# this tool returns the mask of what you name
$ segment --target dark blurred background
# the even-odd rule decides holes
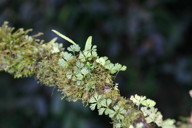
[[[51,29],[55,29],[65,34],[78,43],[83,47],[88,36],[92,34],[94,44],[98,45],[98,51],[100,56],[108,56],[114,62],[118,62],[128,66],[127,71],[119,73],[116,82],[118,82],[122,95],[128,97],[133,94],[145,95],[148,97],[157,101],[157,106],[166,119],[168,117],[177,119],[181,116],[189,116],[192,103],[188,93],[192,86],[192,0],[181,1],[177,0],[82,0],[4,0],[0,0],[0,23],[6,20],[10,22],[10,25],[17,28],[22,27],[27,29],[34,28],[34,33],[41,32],[46,33],[41,38],[48,41],[57,35],[51,32]],[[96,128],[111,128],[110,120],[104,116],[98,116],[97,112],[91,112],[90,109],[83,107],[81,102],[71,103],[60,99],[61,94],[57,92],[57,89],[38,84],[33,78],[15,79],[7,73],[1,72],[0,75],[0,128]],[[66,47],[69,44],[60,38],[58,42],[63,42]]]

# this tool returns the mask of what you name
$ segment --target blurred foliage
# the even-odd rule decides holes
[[[55,29],[63,33],[76,41],[82,46],[85,41],[87,36],[92,35],[101,56],[105,55],[110,57],[113,62],[120,62],[128,67],[128,72],[120,73],[116,80],[120,84],[120,88],[122,95],[127,96],[137,93],[151,98],[157,101],[157,105],[162,113],[167,117],[176,118],[182,115],[188,117],[192,104],[188,92],[192,87],[192,62],[191,58],[192,26],[192,2],[189,0],[182,2],[178,0],[151,0],[133,1],[123,0],[119,1],[115,0],[111,1],[91,0],[93,1],[83,0],[85,1],[75,0],[73,1],[67,0],[0,0],[0,23],[7,20],[15,27],[33,28],[37,32],[41,31],[45,33],[44,38],[50,39],[54,37],[54,33],[50,29]],[[1,72],[0,77],[0,128],[14,128],[27,126],[30,127],[45,127],[51,128],[55,127],[74,128],[94,128],[111,127],[107,118],[100,117],[84,108],[78,103],[68,103],[59,99],[59,94],[54,91],[56,89],[36,85],[33,79],[25,79],[15,80],[7,74]]]

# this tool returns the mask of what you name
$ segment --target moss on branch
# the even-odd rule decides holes
[[[58,89],[68,101],[74,101],[81,100],[84,105],[90,106],[91,110],[97,109],[100,115],[106,115],[110,117],[113,124],[113,128],[151,128],[155,127],[170,128],[176,128],[174,120],[169,120],[163,121],[161,113],[155,108],[155,102],[143,96],[134,95],[129,98],[122,97],[119,92],[117,84],[113,80],[118,72],[126,70],[126,67],[119,64],[114,64],[109,61],[107,57],[99,57],[97,54],[97,47],[92,45],[92,37],[88,38],[84,49],[82,51],[79,45],[67,37],[54,30],[54,32],[72,44],[72,45],[67,48],[63,48],[62,44],[57,43],[55,38],[47,43],[36,38],[42,33],[30,36],[28,33],[32,30],[16,29],[8,26],[7,21],[0,28],[0,70],[5,71],[11,74],[16,78],[33,76],[41,83],[50,86],[56,86]],[[183,125],[179,125],[178,128],[184,128]]]

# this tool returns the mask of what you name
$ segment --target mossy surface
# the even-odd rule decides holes
[[[97,53],[97,47],[92,45],[92,37],[88,38],[84,49],[82,51],[79,45],[67,37],[56,31],[53,32],[73,44],[67,48],[65,48],[56,42],[56,38],[47,43],[36,38],[42,33],[30,36],[28,33],[32,30],[16,29],[8,26],[7,21],[0,28],[0,70],[5,71],[11,74],[16,78],[33,76],[41,83],[50,86],[55,86],[63,95],[63,97],[69,101],[74,101],[81,100],[84,105],[89,105],[92,110],[98,109],[99,115],[107,115],[111,118],[114,128],[153,128],[151,127],[175,128],[174,121],[167,120],[163,121],[161,113],[155,108],[155,102],[145,97],[136,95],[129,98],[122,97],[119,92],[117,83],[114,83],[114,79],[118,72],[126,70],[126,66],[122,66],[121,64],[114,64],[109,61],[107,57],[99,57]],[[181,123],[177,127],[184,128],[185,126]]]

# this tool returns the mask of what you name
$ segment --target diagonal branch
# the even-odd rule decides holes
[[[68,101],[74,101],[81,100],[84,105],[89,105],[92,110],[98,109],[99,115],[106,115],[110,117],[113,124],[113,128],[150,128],[158,126],[160,127],[167,128],[162,119],[162,115],[154,108],[155,102],[153,101],[137,95],[133,96],[129,99],[122,97],[119,92],[117,85],[113,80],[117,72],[126,70],[126,67],[119,64],[114,64],[109,61],[107,57],[98,57],[96,46],[92,46],[91,37],[87,40],[85,49],[81,51],[79,45],[67,37],[54,30],[58,34],[72,43],[66,50],[62,47],[62,44],[58,44],[55,38],[47,43],[35,38],[40,34],[32,36],[28,35],[29,30],[24,31],[23,29],[14,30],[14,28],[9,27],[7,21],[0,28],[0,71],[5,71],[11,74],[16,78],[34,76],[40,83],[50,86],[56,86],[58,89]],[[173,127],[170,128],[175,128],[174,121],[168,125]]]

